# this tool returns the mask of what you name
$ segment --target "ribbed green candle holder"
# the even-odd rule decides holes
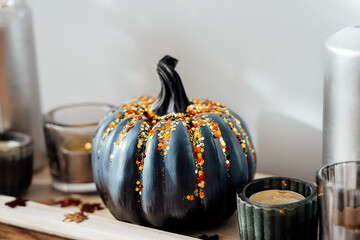
[[[272,177],[254,180],[238,190],[237,197],[238,218],[241,240],[291,240],[304,239],[308,240],[317,239],[318,216],[317,203],[317,189],[315,185],[309,182],[297,179],[284,177]],[[305,199],[293,203],[276,205],[265,204],[253,201],[249,199],[253,194],[263,191],[272,189],[279,190],[288,190],[303,195]]]

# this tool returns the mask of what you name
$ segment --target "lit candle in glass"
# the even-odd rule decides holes
[[[96,131],[100,119],[113,109],[111,105],[99,103],[83,103],[81,104],[71,104],[54,109],[44,115],[44,130],[50,167],[52,178],[52,185],[54,189],[66,193],[87,193],[96,192],[96,187],[93,181],[91,162],[91,147],[92,138]]]
[[[276,205],[293,203],[302,200],[306,198],[302,195],[298,193],[292,191],[286,190],[279,190],[273,189],[275,190],[267,190],[255,193],[256,194],[251,195],[249,199],[255,202],[261,203],[264,204]]]
[[[91,153],[91,141],[92,141],[91,137],[77,137],[79,138],[75,138],[70,141],[66,142],[63,147],[65,151],[66,151],[70,154],[75,154],[84,153],[88,154]]]
[[[74,183],[81,183],[92,182],[93,180],[91,162],[91,141],[92,141],[91,137],[86,137],[80,136],[76,137],[64,143],[62,154],[63,152],[64,163],[66,164],[65,168],[70,181]]]

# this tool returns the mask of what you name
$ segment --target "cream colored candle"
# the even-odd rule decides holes
[[[91,143],[92,139],[91,138],[83,137],[77,137],[79,138],[75,138],[70,141],[66,142],[63,147],[66,152],[70,154],[83,153],[91,153],[91,147],[92,147]]]
[[[284,190],[279,190],[273,189],[275,190],[267,190],[256,193],[252,195],[249,199],[255,202],[261,203],[263,204],[276,205],[287,204],[292,203],[305,199],[304,196],[298,193],[292,191]]]
[[[10,141],[0,141],[0,148],[5,149],[16,147],[20,146],[20,142],[12,140],[8,140]]]
[[[67,141],[63,146],[62,157],[62,161],[66,163],[65,166],[67,180],[72,183],[88,183],[93,181],[92,169],[91,164],[91,147],[92,149],[91,141],[92,141],[91,137],[85,137],[80,136]]]

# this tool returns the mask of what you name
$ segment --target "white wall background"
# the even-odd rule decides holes
[[[322,50],[325,39],[333,33],[347,26],[360,24],[360,0],[230,0],[226,1],[204,0],[128,0],[124,1],[108,0],[27,0],[33,11],[42,102],[44,111],[69,103],[90,101],[118,104],[129,98],[145,94],[156,96],[161,88],[155,69],[157,62],[166,53],[179,59],[178,69],[189,97],[211,99],[224,103],[241,115],[249,126],[254,139],[258,157],[258,171],[281,175],[313,179],[316,171],[321,164],[322,92],[323,85],[322,64]]]

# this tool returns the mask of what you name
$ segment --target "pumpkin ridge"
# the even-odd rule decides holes
[[[147,107],[154,99],[143,97],[138,98],[134,98],[132,102],[120,106],[118,110],[118,114],[115,120],[110,123],[109,126],[103,135],[103,142],[106,137],[115,129],[120,122],[125,121],[131,119],[123,128],[120,133],[118,140],[114,141],[113,143],[115,147],[110,157],[110,164],[114,158],[120,144],[126,137],[128,132],[133,129],[134,125],[142,119],[146,122],[144,118],[141,114],[149,112],[148,111]],[[138,162],[138,155],[135,153],[135,157],[139,174],[139,179],[136,183],[135,191],[139,191],[139,196],[141,195],[141,191],[143,187],[141,183],[140,173],[143,165],[144,164],[143,160]],[[142,131],[138,134],[140,135],[144,134],[141,139],[147,140],[148,132],[146,131]],[[137,148],[137,152],[141,152],[143,144],[138,144]],[[148,102],[149,104],[145,103],[146,106],[143,107],[143,106],[137,102],[140,101],[141,103]],[[149,125],[148,128],[153,126],[153,124],[147,124]],[[146,144],[143,151],[146,152]],[[146,156],[140,156],[142,159]],[[143,140],[142,143],[147,142]],[[140,140],[138,136],[138,142]]]
[[[248,146],[249,147],[252,160],[256,159],[254,154],[255,150],[254,149],[247,133],[242,126],[240,120],[236,118],[231,114],[228,112],[226,115],[232,119],[238,126],[243,134],[244,134],[245,138],[245,141],[243,138],[241,141],[241,146],[243,147],[244,153],[245,153],[249,164],[250,160],[248,157],[248,152],[246,147]],[[228,124],[230,123],[226,121]]]
[[[163,161],[167,160],[166,159],[167,152],[169,149],[171,137],[171,131],[172,133],[175,129],[175,125],[179,125],[179,121],[171,121],[174,119],[167,119],[165,118],[160,120],[155,124],[151,125],[149,125],[149,129],[146,131],[149,133],[142,137],[146,138],[145,139],[143,143],[144,145],[145,143],[145,154],[143,154],[140,162],[140,157],[136,162],[139,166],[139,171],[140,175],[143,168],[145,155],[146,153],[146,145],[149,141],[153,139],[156,133],[157,133],[159,141],[157,144],[158,148],[156,150],[161,151],[160,154],[163,158]],[[139,185],[135,190],[139,192],[140,196],[143,189],[143,185],[140,183],[142,182],[141,177],[137,183]],[[141,149],[139,145],[137,150],[141,152]],[[165,128],[168,131],[164,132]],[[170,134],[167,133],[170,132]],[[164,171],[164,169],[161,170]]]
[[[249,168],[249,171],[250,175],[254,173],[251,169],[255,169],[256,165],[255,160],[255,154],[254,156],[255,151],[247,133],[240,123],[242,122],[228,112],[225,114],[219,115],[232,129],[233,131],[236,135],[238,139],[239,143],[242,148],[245,158]],[[251,156],[251,160],[248,156],[248,152],[250,152]],[[245,136],[241,136],[241,132],[243,135]]]
[[[151,129],[151,125],[150,125],[145,121],[144,120],[141,124],[140,129],[137,140],[137,151],[135,154],[136,163],[139,177],[136,183],[135,191],[138,192],[138,202],[140,202],[140,198],[141,192],[143,189],[142,178],[142,174],[141,174],[143,167],[144,163],[144,159],[146,155],[146,146],[148,139],[149,134]],[[140,203],[140,207],[141,209],[141,205]]]
[[[229,170],[230,172],[230,159],[229,150],[231,150],[227,146],[223,138],[220,128],[218,127],[218,123],[213,121],[209,118],[205,118],[207,117],[203,115],[202,116],[203,119],[207,119],[206,122],[214,138],[216,139],[218,144],[221,148],[224,158],[225,165],[228,173],[228,177],[230,177]],[[205,114],[208,116],[211,114]]]
[[[112,161],[118,149],[120,144],[126,137],[128,132],[133,129],[134,125],[140,121],[140,118],[133,118],[129,121],[128,121],[122,129],[117,140],[113,142],[114,147],[113,150],[112,154],[110,156],[110,160]],[[130,118],[126,118],[121,121],[121,122],[129,119]],[[114,128],[118,126],[116,124],[116,126]]]
[[[190,106],[188,107],[188,111],[193,114],[200,114],[210,112],[210,114],[214,114],[219,116],[230,126],[234,133],[237,137],[242,148],[248,163],[250,162],[250,160],[247,153],[250,152],[252,160],[254,160],[255,159],[254,150],[247,134],[247,133],[241,125],[241,121],[236,118],[229,112],[229,108],[224,105],[214,102],[206,100],[197,100],[193,102],[198,105],[194,107],[195,106]],[[238,131],[234,125],[230,120],[231,118],[243,134],[245,139],[242,139],[241,135]],[[208,107],[204,106],[206,105],[211,105]],[[249,151],[248,150],[247,148],[249,148]]]
[[[193,148],[194,160],[196,168],[195,172],[197,175],[197,181],[195,185],[193,193],[191,193],[185,196],[185,200],[186,199],[191,201],[194,200],[194,196],[196,197],[200,197],[200,199],[205,198],[204,194],[203,189],[207,183],[204,179],[208,177],[207,176],[204,171],[203,166],[205,162],[206,156],[203,154],[204,150],[204,137],[202,137],[201,132],[200,126],[204,126],[204,122],[201,122],[197,119],[189,116],[189,120],[185,123],[190,137],[189,139],[192,144]]]
[[[110,155],[110,166],[113,161],[114,157],[121,142],[125,138],[127,134],[126,130],[127,126],[127,123],[130,121],[128,119],[124,119],[123,121],[124,121],[128,120],[125,124],[120,131],[119,135],[116,141],[116,139],[111,143],[113,144],[112,153]],[[117,125],[113,128],[115,129],[118,125]],[[108,133],[110,134],[112,131]],[[103,142],[105,139],[104,137]],[[103,143],[102,141],[101,145]]]
[[[140,132],[141,137],[137,138],[139,142],[139,138],[143,138],[144,139],[140,145],[138,143],[137,150],[139,154],[140,155],[136,155],[136,163],[138,167],[139,180],[136,183],[137,187],[136,185],[135,191],[138,192],[138,200],[139,204],[141,201],[141,196],[143,188],[142,179],[142,173],[143,167],[145,163],[145,159],[147,150],[147,146],[150,140],[152,140],[154,136],[154,134],[157,130],[155,127],[159,122],[154,123],[153,121],[149,122],[145,121],[145,122],[148,126],[147,133],[143,133],[145,134],[143,136]],[[141,204],[140,204],[140,208],[141,208]],[[143,152],[142,150],[143,147]]]
[[[111,132],[111,131],[115,129],[115,128],[119,123],[127,118],[128,118],[128,116],[133,116],[133,110],[128,106],[132,106],[136,105],[135,100],[136,102],[135,98],[133,101],[128,104],[124,104],[120,106],[117,110],[113,110],[111,113],[111,114],[116,112],[117,111],[118,111],[114,121],[110,122],[107,129],[104,132],[102,142]],[[141,112],[137,112],[140,114],[137,114],[140,119],[141,117]],[[126,108],[122,111],[120,110],[124,108]],[[129,112],[132,111],[129,115],[128,112]],[[109,113],[108,117],[110,115]]]

